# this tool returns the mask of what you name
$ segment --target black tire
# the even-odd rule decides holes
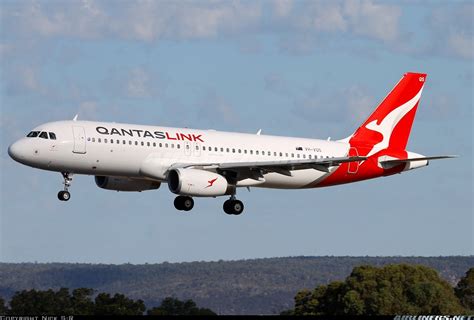
[[[233,214],[231,210],[230,209],[230,204],[231,200],[226,200],[223,205],[223,209],[225,213],[230,215]]]
[[[180,196],[177,196],[174,201],[174,205],[176,209],[182,211],[183,209],[183,203],[182,198],[184,197]]]
[[[244,206],[242,202],[239,200],[233,200],[230,205],[231,207],[232,214],[236,215],[240,215],[243,211],[244,210]]]
[[[69,192],[67,191],[60,191],[58,194],[58,199],[61,201],[68,201],[70,198],[71,197]]]
[[[239,200],[228,200],[224,202],[223,206],[224,212],[230,215],[240,215],[243,211],[244,207],[243,203]]]
[[[184,197],[184,198],[181,203],[182,203],[182,207],[184,211],[189,211],[193,209],[194,205],[194,200],[190,197]]]

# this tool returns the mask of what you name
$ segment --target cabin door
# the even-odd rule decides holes
[[[73,151],[74,153],[85,154],[86,152],[86,144],[85,131],[83,127],[77,126],[73,126],[74,144]]]

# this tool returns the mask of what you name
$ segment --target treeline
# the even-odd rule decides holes
[[[466,274],[453,289],[445,280],[441,279],[436,271],[425,266],[400,264],[398,265],[390,265],[380,268],[369,266],[362,266],[354,268],[351,274],[343,281],[336,281],[326,285],[318,286],[313,290],[303,290],[298,292],[295,298],[295,308],[281,314],[302,316],[309,315],[330,315],[334,316],[341,315],[394,315],[399,314],[422,315],[457,315],[474,313],[474,268],[469,269]]]
[[[16,293],[12,298],[8,304],[0,296],[0,315],[57,315],[61,314],[66,315],[141,315],[145,314],[150,315],[217,315],[210,309],[197,307],[195,302],[191,300],[182,301],[173,297],[168,297],[164,299],[159,306],[146,310],[146,306],[142,300],[134,300],[129,298],[122,294],[111,295],[107,293],[98,293],[93,300],[94,290],[89,288],[82,288],[74,289],[71,294],[68,288],[62,288],[57,291],[51,290],[42,291],[32,290],[26,290]]]
[[[449,315],[472,314],[474,310],[474,268],[470,268],[454,289],[447,281],[440,278],[437,272],[431,268],[418,265],[397,264],[382,267],[364,266],[356,267],[344,281],[336,281],[326,285],[318,286],[311,291],[305,289],[298,292],[294,299],[294,308],[281,313],[285,315],[301,316],[316,315],[322,316],[353,315],[386,315],[405,314],[418,315],[422,314]],[[44,291],[26,290],[15,293],[8,305],[0,297],[0,315],[40,315],[55,314],[80,315],[217,315],[211,309],[197,307],[195,302],[191,300],[181,301],[173,297],[166,297],[158,307],[147,310],[143,300],[134,300],[121,294],[98,293],[93,300],[94,290],[85,288],[74,289],[71,294],[68,289],[62,288],[57,291],[49,290]]]
[[[113,265],[97,264],[47,263],[0,263],[0,295],[8,300],[18,291],[34,289],[39,290],[57,289],[64,287],[72,289],[81,288],[91,288],[99,292],[114,293],[119,292],[133,299],[142,299],[147,306],[158,306],[165,297],[173,296],[182,300],[192,299],[200,306],[212,309],[219,314],[276,314],[293,307],[293,299],[299,290],[327,284],[345,279],[355,267],[362,265],[382,266],[401,263],[423,265],[437,270],[442,278],[454,286],[470,267],[474,266],[474,257],[454,256],[450,257],[296,257],[206,262],[169,263],[135,265],[131,264]]]

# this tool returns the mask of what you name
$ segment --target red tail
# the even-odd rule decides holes
[[[388,156],[397,159],[403,159],[407,157],[406,147],[423,88],[426,78],[426,74],[416,73],[406,73],[403,77],[365,122],[348,138],[343,140],[349,142],[350,146],[347,155],[354,156],[359,155],[368,157],[368,159],[359,163],[354,162],[339,166],[336,171],[323,180],[312,185],[319,187],[352,182],[398,173],[405,169],[405,163],[386,169],[379,164],[379,157]]]
[[[406,73],[398,83],[370,116],[354,133],[349,140],[351,146],[357,148],[360,155],[370,156],[382,150],[388,149],[394,151],[405,151],[412,125],[420,99],[422,90],[426,79],[426,74],[418,73]]]

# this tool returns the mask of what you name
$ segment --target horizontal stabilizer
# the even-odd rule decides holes
[[[458,156],[452,155],[444,155],[442,156],[438,156],[422,157],[403,159],[395,159],[380,161],[381,164],[390,164],[394,165],[411,162],[417,161],[434,160],[451,158],[455,158]]]

